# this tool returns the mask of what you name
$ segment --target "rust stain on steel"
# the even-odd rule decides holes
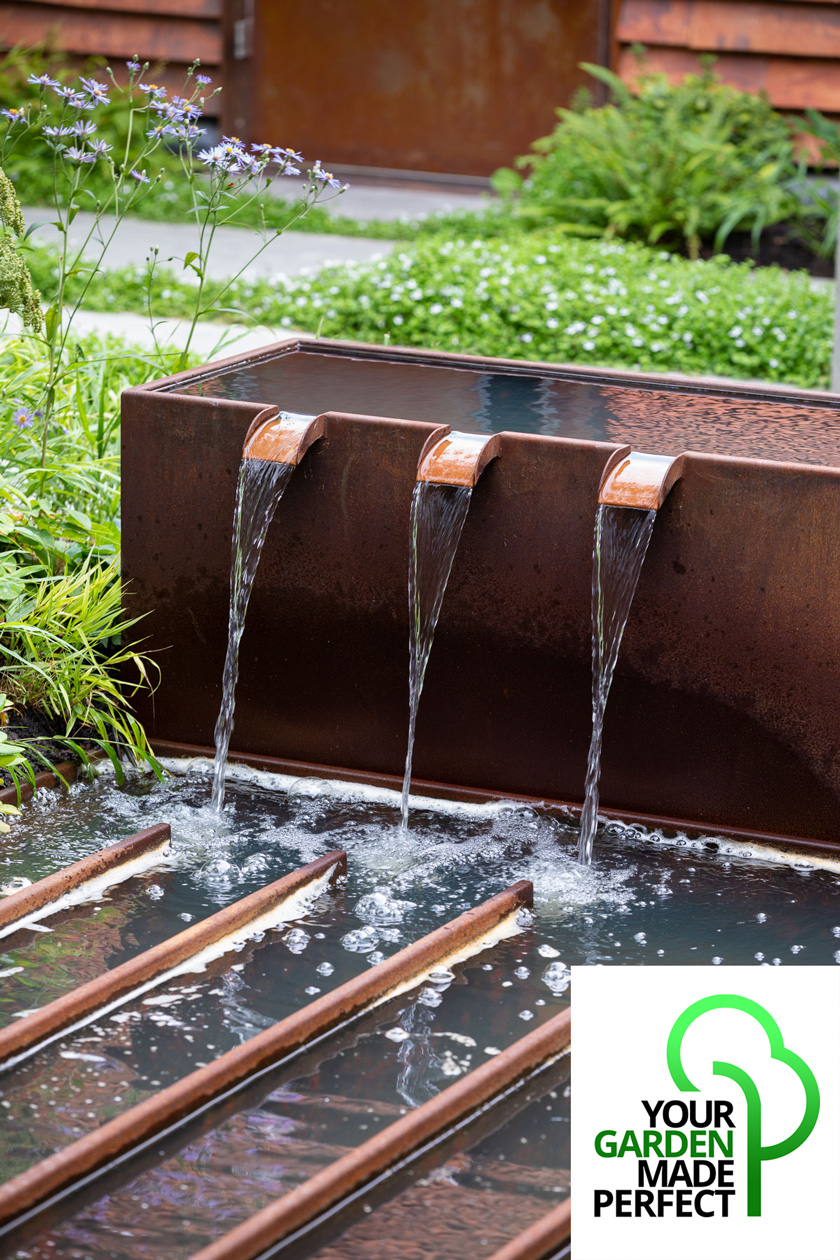
[[[334,878],[346,872],[346,852],[337,849],[225,908],[216,914],[86,983],[0,1031],[0,1070],[11,1059],[77,1025],[106,1006],[111,1007],[128,998],[141,986],[145,992],[154,981],[214,945],[239,932],[255,920],[264,917],[294,894],[332,870]]]
[[[242,459],[256,459],[296,466],[309,448],[324,433],[324,419],[320,416],[315,418],[282,414],[259,423],[255,422],[245,440],[242,455]]]
[[[162,850],[171,838],[170,827],[166,824],[158,824],[97,852],[7,897],[0,900],[0,929],[26,919],[81,886],[108,874],[118,868],[158,849]]]
[[[568,1242],[571,1236],[571,1198],[567,1197],[563,1202],[516,1237],[508,1244],[493,1254],[488,1260],[549,1260],[557,1250]]]
[[[564,1051],[571,1039],[571,1007],[567,1009],[424,1104],[392,1124],[358,1147],[212,1244],[195,1254],[191,1260],[255,1260],[262,1252],[313,1221],[374,1178],[380,1176],[479,1108]]]
[[[451,432],[422,453],[417,472],[417,481],[454,486],[474,487],[486,465],[500,454],[499,434],[488,437],[481,435],[456,432]]]
[[[502,892],[431,933],[385,961],[224,1054],[217,1059],[108,1122],[0,1186],[0,1226],[70,1186],[73,1182],[102,1168],[111,1161],[203,1108],[259,1071],[274,1064],[395,993],[418,983],[433,966],[477,945],[522,907],[532,904],[533,888],[529,881],[519,881]]]
[[[78,768],[77,763],[63,762],[54,766],[53,770],[40,772],[34,776],[34,787],[31,782],[23,781],[17,787],[13,785],[0,790],[0,803],[17,805],[32,798],[35,791],[42,789],[47,790],[74,782],[77,776]]]
[[[598,503],[609,506],[653,510],[659,509],[673,486],[682,474],[684,456],[675,457],[636,451],[630,451],[626,456],[622,455],[608,462],[603,475],[598,495]]]

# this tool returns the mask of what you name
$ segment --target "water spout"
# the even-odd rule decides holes
[[[215,753],[211,804],[220,811],[224,803],[225,771],[234,718],[235,692],[239,666],[239,651],[249,599],[268,528],[295,467],[311,444],[323,434],[323,418],[281,412],[265,418],[257,416],[246,437],[238,477],[234,515],[228,641],[223,677],[223,697],[214,733]]]
[[[682,471],[683,459],[636,452],[620,452],[607,464],[599,490],[593,553],[592,593],[592,725],[578,853],[581,864],[590,865],[598,817],[600,769],[605,710],[622,639],[658,511]]]
[[[411,507],[409,567],[410,659],[410,696],[408,742],[401,801],[401,827],[407,829],[412,765],[417,711],[438,618],[474,487],[485,466],[499,454],[499,436],[451,433],[435,441],[421,453]]]

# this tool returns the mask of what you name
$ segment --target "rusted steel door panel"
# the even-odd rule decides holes
[[[840,5],[812,3],[756,3],[749,0],[623,0],[616,35],[622,43],[675,45],[702,51],[728,51],[824,58],[840,55]]]
[[[404,0],[398,5],[389,0],[311,0],[302,6],[261,1],[256,10],[251,126],[261,139],[295,146],[330,163],[486,175],[526,150],[533,139],[552,130],[555,107],[567,104],[575,88],[587,80],[578,63],[602,60],[609,7],[600,0]]]

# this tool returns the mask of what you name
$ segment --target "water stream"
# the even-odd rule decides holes
[[[416,719],[428,661],[443,599],[472,495],[471,486],[450,486],[427,482],[417,482],[414,489],[411,508],[409,570],[410,656],[410,685],[408,742],[401,803],[401,825],[403,832],[407,828]]]
[[[223,697],[214,733],[215,757],[211,802],[218,811],[223,807],[225,791],[225,770],[234,721],[235,691],[239,669],[239,653],[248,605],[268,528],[294,469],[294,465],[244,457],[240,465],[235,499],[230,593],[228,643],[223,675]],[[282,412],[279,418],[312,419]]]
[[[579,861],[588,866],[591,862],[598,817],[600,769],[605,711],[621,643],[656,518],[656,511],[599,505],[596,517],[593,557],[592,592],[592,711],[593,725],[588,757],[584,801],[581,817],[579,847]]]

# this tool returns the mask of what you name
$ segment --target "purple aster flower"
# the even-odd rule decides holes
[[[133,168],[130,172],[130,176],[140,183],[148,184],[150,183],[150,179],[145,171],[139,171]]]
[[[20,405],[13,411],[12,416],[13,423],[17,425],[20,429],[31,428],[34,422],[34,414],[30,409],[23,405]]]
[[[340,180],[334,176],[331,172],[325,171],[321,166],[320,161],[316,161],[310,173],[311,177],[325,186],[336,188],[341,188]]]
[[[43,87],[58,88],[60,85],[58,81],[52,78],[47,74],[43,74],[39,76],[30,73],[27,80],[30,85]]]
[[[159,98],[165,96],[167,91],[165,87],[154,84],[139,84],[139,90],[147,93],[155,98]]]
[[[98,139],[90,142],[89,148],[92,154],[96,157],[106,157],[111,150],[113,146],[109,144],[103,139]]]
[[[136,58],[136,57],[126,62],[126,66],[132,76],[133,75],[139,73],[142,67],[140,62]]]
[[[283,169],[282,174],[285,176],[298,176],[302,173],[299,167],[289,164]]]
[[[182,141],[192,141],[198,139],[206,134],[206,130],[197,126],[192,123],[183,123],[174,128],[172,133],[178,139]]]
[[[244,173],[257,174],[262,168],[258,160],[254,155],[241,151],[237,157],[236,168],[237,172]]]
[[[76,89],[60,84],[55,89],[56,93],[58,96],[68,100],[76,94]]]
[[[43,135],[50,139],[57,139],[62,137],[66,137],[73,134],[73,127],[68,124],[63,126],[43,126]]]
[[[73,124],[70,130],[73,135],[80,137],[88,137],[94,134],[96,130],[95,124],[91,120],[83,121],[80,120]]]
[[[197,83],[203,86],[211,85],[212,81],[211,77],[203,74],[196,74],[195,77]]]
[[[99,102],[107,104],[109,101],[107,94],[107,85],[98,82],[91,78],[80,77],[80,83],[83,89],[92,97]]]
[[[214,147],[200,151],[197,155],[198,159],[211,169],[224,169],[227,164],[226,158],[221,151],[221,146]]]
[[[244,148],[244,142],[239,137],[233,136],[222,136],[222,144],[227,145],[235,146],[238,148]]]
[[[161,139],[165,136],[174,134],[174,130],[171,122],[160,122],[145,132],[148,139]]]
[[[263,156],[270,155],[272,151],[272,147],[270,144],[262,143],[252,143],[250,147],[253,153],[263,155]]]
[[[12,124],[25,121],[27,117],[26,112],[23,108],[5,108],[0,110],[0,114],[8,119]]]
[[[71,146],[65,150],[65,155],[68,160],[80,164],[89,164],[95,162],[96,158],[92,153],[82,150],[75,146]]]
[[[303,161],[302,154],[290,148],[271,147],[271,156],[275,162],[282,165],[287,162],[297,163]]]

